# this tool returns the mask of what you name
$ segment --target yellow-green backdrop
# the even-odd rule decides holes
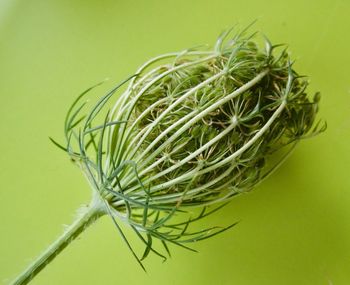
[[[87,87],[107,77],[111,79],[101,90],[106,90],[132,73],[143,61],[161,53],[178,50],[204,43],[212,44],[222,30],[238,23],[243,26],[258,18],[253,29],[261,30],[275,43],[288,43],[299,72],[311,76],[310,91],[322,91],[320,116],[328,121],[328,130],[318,137],[302,142],[288,161],[267,181],[252,193],[238,197],[227,207],[211,219],[211,223],[225,225],[238,220],[242,221],[237,227],[215,238],[194,245],[201,252],[197,254],[172,247],[173,257],[165,263],[155,257],[150,257],[145,263],[149,273],[144,273],[135,261],[116,231],[109,218],[104,218],[88,230],[34,280],[32,285],[77,284],[130,284],[170,284],[299,285],[350,285],[350,37],[350,2],[345,0],[242,1],[230,0],[150,0],[146,1],[106,0],[0,0],[0,281],[6,284],[52,241],[62,232],[63,224],[72,222],[76,208],[89,201],[90,191],[78,169],[72,165],[66,155],[51,144],[47,136],[62,138],[62,123],[66,111],[73,98]],[[136,237],[131,237],[131,241],[139,248]]]

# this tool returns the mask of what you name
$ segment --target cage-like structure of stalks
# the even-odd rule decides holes
[[[125,221],[134,230],[146,247],[142,259],[152,252],[164,258],[164,254],[153,246],[153,239],[159,239],[167,252],[169,243],[188,248],[187,243],[210,237],[231,227],[191,230],[191,224],[214,212],[233,196],[250,190],[276,169],[299,140],[322,131],[324,127],[314,123],[320,94],[310,99],[305,92],[308,82],[294,71],[286,50],[264,38],[264,48],[260,48],[255,41],[255,35],[247,35],[243,31],[229,38],[229,32],[220,36],[214,48],[210,51],[193,49],[159,56],[145,63],[137,72],[98,101],[95,106],[82,116],[85,107],[84,96],[90,89],[83,93],[73,104],[67,115],[65,126],[67,144],[64,148],[75,162],[80,166],[89,180],[95,194],[103,204],[102,211],[112,217],[122,236],[126,239],[119,225],[120,220]],[[288,149],[271,163],[269,158],[282,149]],[[114,97],[118,98],[113,108],[107,109],[107,102]],[[199,207],[198,215],[193,216],[188,212],[189,207]],[[118,93],[122,85],[127,85],[123,92]],[[96,119],[103,113],[103,121]]]

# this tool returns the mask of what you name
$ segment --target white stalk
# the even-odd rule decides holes
[[[232,166],[231,166],[224,172],[220,175],[214,179],[196,188],[191,189],[186,192],[186,199],[189,198],[193,198],[195,194],[199,193],[212,186],[224,179],[231,174],[232,174],[232,170],[237,166],[233,164]],[[177,201],[178,199],[179,198],[183,196],[183,193],[171,193],[173,194],[168,194],[157,196],[152,197],[152,203],[167,203]],[[151,188],[149,192],[154,193],[162,189],[164,189],[164,185],[162,184],[163,185],[158,185]],[[238,175],[235,175],[230,181],[236,179]]]
[[[180,104],[191,95],[207,85],[214,81],[218,78],[224,75],[226,71],[221,71],[221,72],[207,79],[191,89],[178,99],[170,105],[169,105],[167,109],[162,112],[160,116],[158,116],[156,120],[151,124],[147,131],[142,137],[135,148],[130,157],[133,157],[143,142],[151,132],[170,111]],[[154,146],[157,142],[173,129],[185,121],[195,113],[199,111],[194,111],[184,117],[164,131],[144,150],[142,154],[135,159],[136,163],[148,153]]]
[[[141,161],[140,168],[141,169],[150,161],[156,157],[165,147],[171,143],[180,136],[185,131],[207,115],[222,105],[240,95],[244,92],[252,87],[256,84],[268,73],[268,69],[259,74],[254,78],[233,92],[223,98],[222,98],[215,103],[209,107],[205,109],[190,120],[185,124],[176,132],[159,147],[150,155],[143,161]],[[157,139],[163,135],[160,135],[155,141],[151,143],[143,153],[138,157],[136,161],[140,161],[145,155],[155,144],[160,139]],[[130,179],[135,180],[135,177],[129,176],[123,180],[125,186],[126,185],[131,182]],[[175,123],[162,133],[167,132],[178,126]],[[140,177],[144,174],[141,170]],[[153,180],[153,176],[151,179]]]
[[[167,98],[162,98],[161,100],[157,101],[154,103],[137,117],[137,118],[133,123],[130,128],[131,130],[135,128],[136,124],[142,119],[155,107],[160,104],[161,104],[167,100],[169,99]],[[147,131],[147,128],[143,128],[142,130],[138,132],[131,142],[127,145],[127,149],[124,152],[124,153],[123,157],[127,156],[131,149],[135,147],[135,145],[139,140],[142,135]],[[109,164],[110,157],[108,155],[108,164],[106,159],[106,165],[105,170],[107,171]],[[108,138],[108,142],[110,139],[111,138]],[[107,150],[109,149],[107,146]]]
[[[196,194],[200,193],[219,182],[228,176],[232,174],[232,170],[238,165],[232,164],[226,171],[219,176],[212,180],[196,188],[187,191],[184,199],[183,193],[162,194],[162,195],[152,197],[152,200],[148,202],[151,204],[159,204],[163,203],[165,204],[174,202],[175,204],[180,198],[185,200],[190,199],[196,198],[206,194],[207,193],[203,193],[197,196]],[[218,188],[215,190],[217,191],[230,185],[239,177],[240,173],[238,173],[229,180]],[[163,188],[160,184],[151,188],[150,191],[152,194],[162,189]],[[119,200],[115,202],[112,204],[116,207],[124,204],[125,201]],[[136,193],[135,198],[141,197],[136,195],[141,194],[141,190],[140,192]],[[141,199],[139,201],[143,203],[145,199]]]
[[[254,78],[245,84],[228,95],[222,98],[212,105],[210,107],[206,108],[193,118],[184,125],[175,133],[160,146],[160,147],[144,160],[141,162],[140,166],[141,170],[148,162],[156,157],[165,147],[171,143],[180,136],[188,129],[196,123],[202,119],[210,113],[229,101],[237,97],[247,90],[249,89],[259,82],[268,72],[268,69],[259,74]],[[145,152],[154,147],[155,143],[149,145],[147,149],[138,157],[137,161],[144,157],[142,155],[148,152]],[[172,126],[168,128],[174,129],[172,128],[176,128]],[[223,71],[219,73],[226,73]]]
[[[271,125],[277,118],[286,106],[286,100],[283,100],[279,107],[276,110],[270,118],[262,128],[255,134],[251,140],[250,140],[243,146],[238,150],[226,158],[215,164],[207,168],[209,172],[210,171],[217,168],[222,166],[232,161],[241,155],[246,150],[252,146],[269,128]]]
[[[242,154],[250,147],[268,130],[271,125],[277,118],[284,109],[286,104],[286,100],[283,100],[281,104],[262,128],[243,146],[238,150],[226,158],[210,166],[198,171],[196,169],[188,172],[164,184],[169,185],[174,185],[180,182],[188,180],[192,178],[194,174],[201,175],[212,171],[218,168],[223,166],[228,163],[231,163],[238,157]],[[130,193],[137,188],[135,187],[127,190],[126,193]],[[153,179],[151,178],[144,181],[144,184],[150,183]],[[136,196],[142,193],[142,191],[137,191]]]
[[[163,68],[163,66],[159,66],[159,67],[153,69],[142,77],[141,78],[135,77],[131,79],[127,89],[126,92],[121,95],[118,99],[111,111],[111,115],[114,116],[118,107],[125,104],[126,100],[130,98],[131,97],[125,94],[130,94],[131,89],[133,89],[142,83],[154,73],[159,69]],[[211,51],[207,51],[209,52],[203,51],[186,51],[182,52],[176,52],[163,54],[153,58],[144,63],[144,64],[137,69],[136,74],[136,75],[140,74],[148,67],[158,61],[164,59],[173,57],[177,57],[185,55],[193,56],[200,55],[211,55],[214,53]],[[118,116],[120,113],[118,112],[116,118],[115,116],[115,120],[118,120]],[[135,83],[136,78],[137,82]]]
[[[136,95],[137,96],[133,97],[131,103],[127,104],[127,109],[123,108],[120,110],[120,114],[125,114],[125,117],[119,118],[122,120],[128,121],[133,110],[135,105],[141,96],[154,84],[169,74],[182,69],[208,61],[218,56],[215,54],[196,61],[189,62],[173,67],[166,71],[162,73],[156,77],[142,88]],[[120,131],[120,135],[116,144],[116,145],[120,146],[124,144],[124,142],[128,139],[128,135],[124,140],[124,131],[126,127],[125,125],[122,125]],[[120,153],[119,151],[116,155],[116,162],[119,163],[120,161]],[[128,134],[131,133],[129,129]],[[125,100],[129,98],[125,97]]]
[[[204,151],[208,149],[214,144],[218,142],[224,137],[228,134],[236,127],[238,123],[236,118],[234,118],[233,122],[223,131],[212,139],[185,158],[170,167],[159,173],[155,175],[150,179],[145,181],[146,184],[160,177],[165,175],[170,172],[180,167],[191,160]],[[154,168],[154,163],[140,173],[139,176],[141,177],[146,173],[150,171]]]

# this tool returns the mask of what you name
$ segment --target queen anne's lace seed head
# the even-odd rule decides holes
[[[144,257],[151,251],[163,256],[152,247],[152,238],[160,239],[166,248],[167,242],[181,245],[209,237],[225,229],[213,228],[196,232],[192,231],[189,224],[206,216],[214,210],[207,210],[208,205],[226,201],[235,195],[249,190],[261,181],[275,169],[297,142],[324,129],[314,125],[319,98],[318,93],[312,101],[306,94],[307,81],[296,73],[292,66],[287,52],[265,40],[265,49],[260,49],[252,37],[240,33],[227,41],[227,34],[220,37],[213,51],[188,50],[160,56],[146,63],[129,81],[128,87],[120,95],[111,111],[104,113],[105,121],[98,120],[98,115],[103,113],[107,102],[120,86],[102,98],[86,116],[79,118],[83,108],[79,106],[80,98],[73,105],[68,114],[65,127],[69,154],[83,169],[96,193],[104,203],[106,212],[125,221],[134,229],[146,246]],[[190,217],[187,211],[189,206],[202,208],[197,216]],[[276,154],[278,159],[274,158],[272,164],[270,157]],[[180,218],[173,220],[174,214]]]

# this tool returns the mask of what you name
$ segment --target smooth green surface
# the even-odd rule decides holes
[[[311,77],[311,91],[321,90],[322,96],[320,116],[328,121],[328,131],[314,139],[302,142],[289,160],[267,181],[252,193],[238,197],[225,209],[209,219],[208,223],[226,225],[241,219],[237,227],[215,238],[195,245],[200,252],[196,254],[172,247],[173,257],[165,263],[153,256],[145,262],[149,274],[143,272],[131,255],[108,218],[104,218],[94,225],[64,252],[34,280],[31,284],[172,284],[299,285],[321,284],[346,285],[350,283],[350,110],[349,49],[350,5],[348,1],[252,1],[248,3],[224,0],[210,1],[84,1],[50,0],[15,1],[0,0],[0,146],[2,151],[0,161],[0,281],[7,283],[62,232],[64,223],[73,221],[75,210],[90,200],[90,191],[79,170],[71,164],[65,154],[57,149],[49,142],[48,137],[62,138],[63,118],[68,107],[78,93],[108,76],[111,80],[99,89],[101,93],[129,75],[146,60],[158,54],[182,49],[204,43],[213,43],[220,31],[237,23],[245,25],[258,18],[255,28],[264,32],[275,43],[289,43],[293,58],[297,58],[296,69]],[[130,235],[137,249],[141,249],[138,239]]]

